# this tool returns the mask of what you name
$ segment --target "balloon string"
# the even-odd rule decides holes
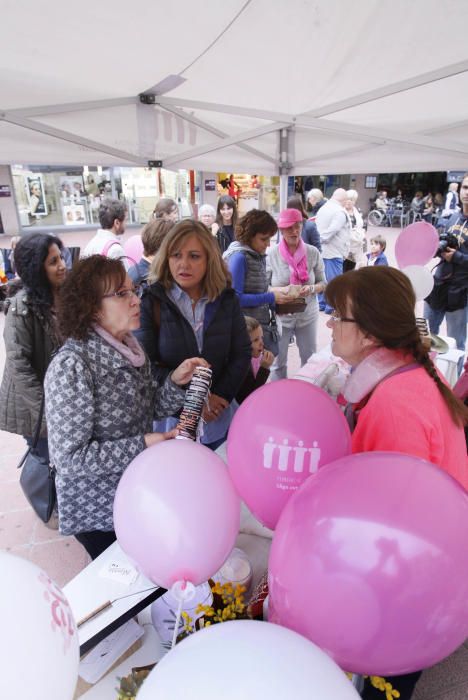
[[[173,635],[171,647],[171,649],[174,648],[178,634],[179,627],[182,610],[183,604],[183,596],[181,595],[179,599],[179,602],[176,617]]]

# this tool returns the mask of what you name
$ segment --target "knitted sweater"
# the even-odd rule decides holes
[[[468,467],[464,431],[454,424],[444,401],[436,385],[422,367],[411,371],[394,375],[379,384],[360,413],[357,424],[352,436],[352,453],[382,450],[402,452],[423,458],[441,467],[468,489]]]
[[[104,339],[93,333],[87,341],[69,339],[52,361],[46,374],[45,389],[49,447],[52,462],[57,470],[56,483],[58,502],[60,531],[66,535],[95,530],[109,531],[113,529],[113,501],[118,482],[129,463],[145,448],[144,434],[151,432],[153,419],[171,415],[182,406],[185,392],[168,380],[159,387],[152,382],[149,360],[141,367],[135,367]]]

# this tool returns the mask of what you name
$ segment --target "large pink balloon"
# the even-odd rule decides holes
[[[300,488],[285,507],[274,535],[269,564],[270,605],[269,619],[304,635],[328,653],[344,669],[360,674],[391,675],[410,672],[427,667],[447,656],[466,639],[468,631],[468,550],[466,539],[468,528],[468,494],[459,484],[438,467],[418,458],[398,453],[377,452],[352,455],[327,466]]]
[[[400,233],[395,243],[395,256],[400,269],[412,265],[426,265],[434,256],[439,244],[439,238],[436,229],[430,224],[426,222],[416,222],[404,228]]]
[[[292,494],[307,478],[321,467],[351,452],[351,440],[348,425],[339,407],[322,389],[300,380],[282,380],[268,384],[254,392],[243,403],[235,415],[228,434],[227,453],[229,470],[237,490],[255,516],[267,527],[274,528],[283,508]]]
[[[176,581],[185,580],[197,585],[205,581],[220,568],[233,548],[240,524],[240,502],[222,460],[208,448],[190,441],[171,440],[146,449],[132,461],[119,482],[114,503],[114,526],[120,546],[147,577],[159,585],[169,589]]]
[[[143,245],[142,240],[140,235],[132,235],[123,245],[126,256],[132,261],[132,264],[137,264],[140,260],[143,254]]]

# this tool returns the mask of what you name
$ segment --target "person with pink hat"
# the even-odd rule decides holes
[[[322,256],[315,246],[304,243],[301,237],[303,217],[297,209],[288,208],[280,212],[278,223],[282,236],[280,243],[268,251],[267,266],[272,287],[283,287],[288,286],[291,299],[301,297],[305,299],[305,308],[299,312],[282,314],[280,318],[281,330],[278,354],[271,369],[271,380],[287,378],[287,357],[290,338],[294,334],[296,338],[302,365],[304,365],[312,354],[316,352],[317,328],[319,313],[317,295],[325,289],[326,283]]]

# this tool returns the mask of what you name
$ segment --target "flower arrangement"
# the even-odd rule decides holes
[[[242,619],[248,619],[247,608],[244,598],[246,587],[238,585],[235,586],[231,583],[221,583],[210,580],[210,586],[213,596],[213,603],[209,605],[199,604],[195,611],[197,615],[203,613],[195,622],[186,612],[182,612],[183,630],[177,637],[176,643],[200,629],[229,620]],[[145,679],[156,664],[134,668],[128,676],[120,679],[120,686],[117,690],[117,700],[135,700],[138,692]],[[172,644],[162,645],[169,649]]]

